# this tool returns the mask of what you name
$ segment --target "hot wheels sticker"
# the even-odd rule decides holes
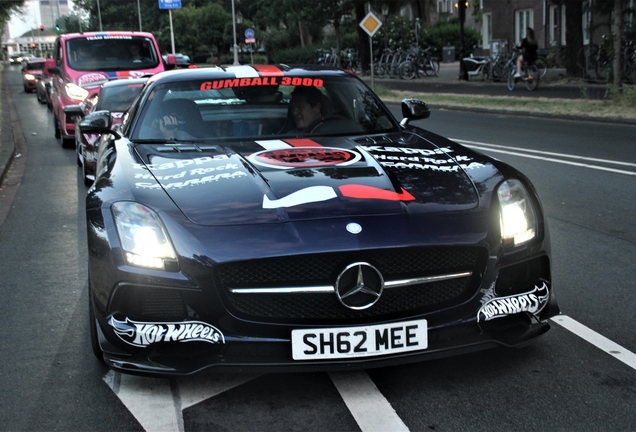
[[[203,322],[195,321],[189,321],[176,323],[172,322],[164,322],[158,323],[133,321],[126,318],[123,322],[110,317],[109,322],[117,336],[127,344],[139,347],[146,347],[153,343],[168,342],[190,342],[194,341],[205,342],[215,344],[225,344],[224,336],[218,329],[211,325]]]
[[[528,312],[536,316],[544,309],[547,304],[549,297],[549,291],[545,282],[540,286],[535,286],[534,290],[529,292],[505,297],[496,297],[489,300],[481,307],[477,315],[477,321],[488,321],[493,319],[523,312]]]

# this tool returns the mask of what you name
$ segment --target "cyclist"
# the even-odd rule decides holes
[[[531,64],[535,62],[537,58],[538,45],[532,28],[528,27],[526,29],[525,36],[518,48],[522,49],[520,54],[517,60],[517,68],[514,77],[518,78],[522,77],[521,76],[522,65],[524,61],[528,64]]]

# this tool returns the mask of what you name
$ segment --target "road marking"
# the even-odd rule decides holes
[[[230,374],[226,375],[201,372],[194,376],[184,377],[176,379],[158,378],[153,378],[124,374],[111,370],[105,375],[104,380],[146,431],[177,432],[184,432],[184,424],[182,410],[243,384],[259,376],[253,375]]]
[[[329,374],[333,382],[354,418],[363,432],[380,431],[410,431],[398,416],[394,409],[378,389],[366,372],[362,371],[361,372],[333,373]]]
[[[540,151],[529,149],[503,146],[457,139],[452,140],[467,147],[490,152],[500,153],[558,163],[568,165],[581,167],[620,174],[636,176],[636,172],[623,170],[584,163],[580,162],[570,161],[543,156],[537,156],[527,153],[537,153],[545,155],[556,156],[566,158],[575,159],[621,166],[636,167],[634,163],[584,157],[580,156]]]
[[[593,345],[627,365],[633,369],[636,369],[636,355],[623,347],[594,331],[566,315],[559,315],[550,319]]]

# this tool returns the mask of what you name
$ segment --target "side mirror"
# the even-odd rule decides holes
[[[411,120],[416,120],[425,119],[430,116],[430,110],[425,102],[415,99],[404,99],[401,103],[402,114],[404,118],[400,123],[401,127],[406,127]]]
[[[59,75],[59,71],[56,67],[54,58],[47,58],[45,61],[44,67],[44,71],[49,75],[53,75],[53,69],[57,70],[57,74]]]
[[[112,129],[112,118],[109,111],[104,110],[102,111],[97,111],[88,115],[80,122],[80,126],[83,132],[98,134],[113,134],[117,140],[122,136],[116,131]]]
[[[173,54],[168,54],[165,58],[165,66],[166,70],[172,70],[177,68],[177,60],[175,55]]]

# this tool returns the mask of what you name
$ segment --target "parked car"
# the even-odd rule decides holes
[[[95,182],[86,197],[90,331],[94,354],[113,368],[134,373],[187,374],[208,368],[248,371],[318,371],[358,369],[403,364],[497,346],[519,346],[535,340],[550,328],[549,318],[559,312],[552,285],[549,237],[540,199],[528,178],[512,167],[412,124],[431,115],[425,102],[403,99],[400,123],[365,83],[346,71],[329,68],[266,65],[189,69],[161,73],[150,78],[119,128],[112,128],[112,116],[103,111],[91,113],[81,123],[82,132],[109,135],[99,145]]]
[[[48,109],[51,110],[51,93],[52,75],[49,70],[55,67],[55,63],[53,59],[50,58],[45,60],[43,70],[41,75],[36,81],[36,89],[38,101],[43,104],[46,104]]]
[[[176,59],[171,54],[164,63],[155,38],[151,33],[138,32],[113,31],[109,32],[63,34],[57,37],[53,52],[56,67],[51,70],[54,75],[51,97],[54,120],[54,134],[61,142],[63,147],[70,146],[74,141],[75,119],[81,114],[79,104],[85,99],[98,93],[101,87],[105,82],[118,79],[141,78],[169,69],[176,68]]]
[[[24,91],[27,93],[31,93],[32,91],[36,89],[36,81],[41,77],[46,59],[42,58],[33,58],[26,62],[22,68],[22,78]]]
[[[112,81],[105,83],[98,94],[84,100],[80,105],[83,116],[97,111],[108,110],[112,119],[112,127],[121,124],[125,113],[140,92],[147,78]],[[95,164],[98,144],[103,135],[98,134],[84,133],[81,128],[81,116],[76,119],[75,134],[75,139],[78,163],[82,170],[83,181],[88,186],[93,183],[95,176]]]
[[[175,53],[176,63],[177,61],[177,67],[182,68],[186,68],[190,67],[191,63],[189,56],[185,55],[181,53]],[[168,55],[164,55],[163,57],[165,62],[167,62]]]

